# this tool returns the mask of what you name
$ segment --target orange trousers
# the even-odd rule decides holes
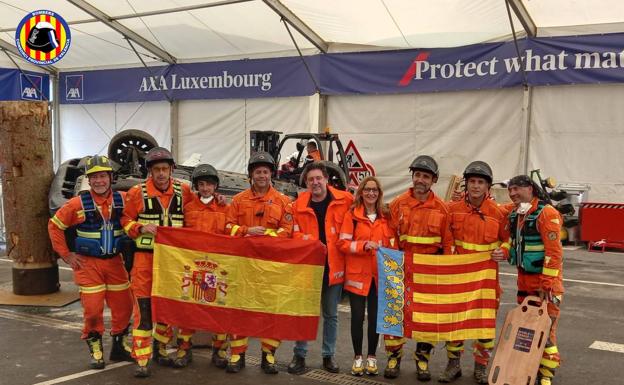
[[[154,326],[152,322],[151,299],[153,259],[153,253],[140,251],[135,253],[133,267],[131,273],[131,288],[134,299],[133,316],[133,328],[132,332],[133,338],[132,356],[137,360],[149,360],[152,356],[152,337],[162,343],[166,344],[171,340],[173,333],[172,326],[158,323]],[[178,334],[183,342],[183,348],[188,348],[190,343],[190,338],[193,333],[192,330],[180,329]]]
[[[123,332],[128,326],[132,310],[132,298],[129,288],[128,275],[125,269],[120,254],[110,259],[102,259],[84,255],[82,268],[74,271],[74,280],[79,289],[84,318],[84,324],[81,338],[86,339],[89,333],[94,331],[100,334],[104,333],[103,311],[105,302],[111,310],[112,323],[111,328],[111,334],[118,334]]]

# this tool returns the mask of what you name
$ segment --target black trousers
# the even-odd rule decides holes
[[[368,325],[367,329],[368,341],[368,355],[376,355],[376,350],[379,338],[379,334],[376,332],[378,300],[376,284],[372,282],[368,295],[364,296],[359,295],[349,292],[350,305],[351,309],[351,333],[354,352],[355,356],[362,355],[363,335],[363,328],[366,308],[368,314]]]

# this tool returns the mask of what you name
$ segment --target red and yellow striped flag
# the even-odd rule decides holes
[[[211,235],[193,230],[158,227],[154,252],[152,299],[153,316],[155,321],[185,328],[284,340],[316,340],[320,308],[320,300],[325,254],[325,247],[319,242],[277,238],[268,236],[236,238],[219,235]]]
[[[483,253],[452,255],[431,255],[413,254],[413,263],[406,263],[406,280],[404,335],[420,341],[450,341],[470,339],[487,339],[495,337],[495,327],[497,303],[497,263],[491,259],[489,251]]]

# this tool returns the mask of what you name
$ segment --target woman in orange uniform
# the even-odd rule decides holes
[[[395,247],[395,239],[389,225],[387,215],[383,209],[383,193],[380,182],[374,177],[367,177],[360,184],[355,195],[355,200],[351,210],[346,213],[340,232],[338,247],[346,255],[346,271],[344,289],[349,292],[351,312],[351,334],[355,357],[350,374],[360,376],[366,373],[370,375],[378,375],[378,370],[376,356],[376,352],[379,336],[376,331],[377,299],[378,276],[377,272],[376,251],[380,246],[387,247]],[[365,307],[368,311],[368,353],[365,366],[362,353],[363,327],[365,312]]]

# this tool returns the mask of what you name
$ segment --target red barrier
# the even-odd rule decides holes
[[[624,204],[612,203],[582,202],[580,206],[580,218],[581,232],[580,237],[582,241],[588,242],[588,248],[591,252],[594,247],[600,248],[602,252],[607,248],[617,248],[624,249]]]

